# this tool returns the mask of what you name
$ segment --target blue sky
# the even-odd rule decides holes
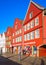
[[[4,32],[6,32],[8,26],[14,27],[13,26],[15,18],[18,18],[22,20],[24,19],[28,6],[30,0],[0,0],[0,34]],[[35,2],[46,8],[46,0],[32,0]]]

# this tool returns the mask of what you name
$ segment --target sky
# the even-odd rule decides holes
[[[6,31],[9,26],[12,27],[13,27],[14,23],[14,21],[17,17],[18,18],[22,20],[24,20],[24,18],[26,14],[26,13],[30,0],[0,0],[0,34],[4,33],[2,32],[6,32]],[[33,1],[46,8],[46,0],[33,0]]]

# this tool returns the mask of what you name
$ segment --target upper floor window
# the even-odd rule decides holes
[[[31,12],[29,16],[29,18],[32,18],[33,16],[33,12]]]
[[[27,39],[27,35],[25,33],[24,38],[25,42]]]
[[[39,25],[39,18],[37,18],[39,17],[35,18],[35,26]]]
[[[20,33],[22,32],[21,28],[20,31],[19,29]]]
[[[28,23],[27,26],[27,30],[31,29],[30,28],[30,23]]]
[[[20,38],[19,42],[23,41],[22,40],[22,36],[18,37]]]
[[[35,38],[39,38],[40,36],[40,30],[38,29],[36,30],[35,31]]]
[[[35,31],[31,32],[31,39],[34,39],[34,32]]]
[[[14,44],[14,40],[13,38],[13,42]]]
[[[30,33],[28,33],[27,36],[27,40],[30,40]]]
[[[14,37],[14,32],[13,35]]]
[[[31,23],[31,28],[35,27],[34,26],[34,20],[32,20]]]
[[[27,28],[25,24],[24,29],[24,31],[26,31],[26,27]]]

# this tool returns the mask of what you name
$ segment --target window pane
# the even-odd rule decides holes
[[[30,28],[30,23],[28,23],[27,26],[27,30],[31,29]]]
[[[38,16],[35,20],[35,26],[39,25],[39,19]]]
[[[27,40],[30,40],[30,33],[28,33],[27,36]]]
[[[33,13],[31,12],[29,16],[29,18],[32,18],[33,14],[32,16]]]
[[[26,31],[26,24],[24,27],[24,31]]]
[[[40,37],[40,33],[38,28],[36,31],[35,29],[35,38],[39,38]]]
[[[24,35],[24,39],[26,42],[27,38],[27,35]]]
[[[35,31],[31,32],[31,39],[34,39],[34,32]]]
[[[34,26],[34,20],[32,20],[31,23],[31,28],[35,27]]]

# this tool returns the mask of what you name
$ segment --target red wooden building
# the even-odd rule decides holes
[[[18,52],[18,48],[22,46],[22,44],[23,40],[22,42],[23,35],[22,30],[23,32],[22,24],[22,20],[20,20],[17,18],[16,17],[13,28],[14,30],[12,38],[13,38],[12,41],[13,39],[12,45],[14,48],[13,52],[14,51],[17,50],[17,54]]]
[[[8,52],[11,51],[12,46],[11,42],[12,44],[12,28],[10,27],[8,27],[6,33],[6,47]]]
[[[44,14],[45,12],[44,8],[35,3],[36,2],[31,1],[29,4],[26,14],[25,18],[23,22],[24,34],[24,45],[26,48],[29,47],[31,48],[31,55],[34,56],[34,55],[41,56],[46,56],[46,48],[45,50],[46,44],[46,26],[45,28],[46,24],[46,15],[45,17],[46,14]]]

